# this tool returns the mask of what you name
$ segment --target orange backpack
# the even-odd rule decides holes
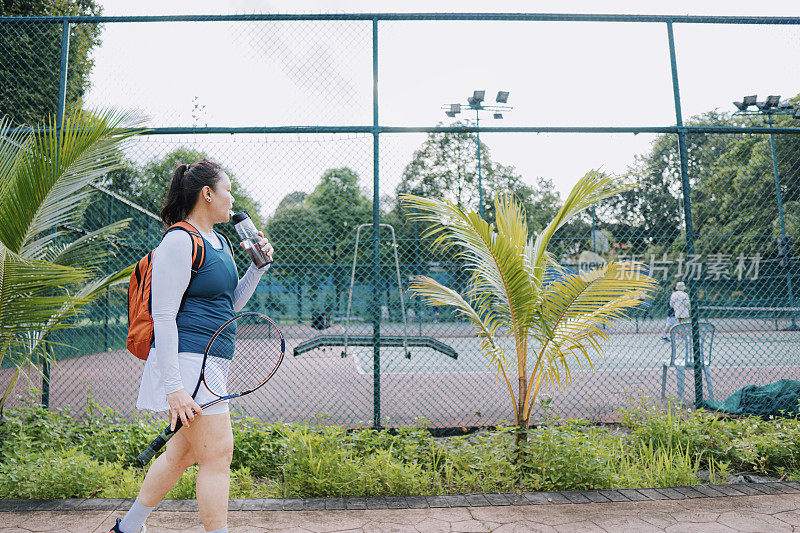
[[[154,329],[151,308],[152,299],[151,295],[152,257],[152,250],[137,263],[130,278],[128,296],[128,324],[127,349],[139,359],[146,360],[154,339]],[[176,230],[182,230],[190,234],[192,241],[192,253],[191,280],[195,277],[203,263],[205,256],[204,240],[196,228],[187,222],[179,222],[169,227],[166,233]]]

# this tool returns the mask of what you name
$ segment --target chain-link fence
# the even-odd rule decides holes
[[[514,417],[508,390],[482,355],[472,329],[447,309],[427,307],[407,289],[412,276],[428,275],[460,291],[470,282],[456,256],[432,251],[423,231],[397,204],[397,192],[416,189],[444,195],[477,209],[482,186],[486,217],[493,218],[492,198],[511,190],[525,204],[531,229],[541,229],[560,206],[557,192],[545,177],[552,168],[585,165],[575,177],[609,157],[627,154],[628,161],[609,172],[627,172],[640,187],[602,203],[558,232],[551,249],[566,267],[580,271],[614,259],[639,259],[659,282],[659,290],[624,321],[606,329],[610,339],[592,371],[574,372],[572,386],[545,391],[555,409],[569,416],[609,421],[628,398],[677,396],[688,402],[723,398],[742,386],[800,377],[800,280],[794,258],[800,251],[794,237],[800,232],[800,134],[792,107],[774,107],[742,114],[710,112],[682,122],[677,67],[697,60],[682,44],[707,31],[723,42],[730,28],[761,28],[761,33],[796,39],[800,20],[693,17],[321,15],[216,17],[0,19],[0,113],[23,125],[59,111],[108,106],[137,110],[150,129],[126,145],[122,167],[100,183],[82,227],[68,228],[75,236],[127,218],[130,227],[108,246],[117,251],[106,272],[130,265],[159,244],[164,230],[156,215],[175,166],[206,157],[222,164],[232,178],[237,207],[248,209],[276,248],[276,262],[262,279],[247,309],[266,313],[282,324],[288,345],[285,366],[241,413],[277,422],[318,419],[346,425],[408,426],[422,418],[435,427],[487,426]],[[595,86],[597,107],[566,105],[577,88],[565,85],[560,102],[523,126],[479,127],[469,122],[420,127],[413,102],[422,100],[417,84],[435,88],[438,75],[474,66],[458,45],[467,34],[497,51],[509,43],[489,43],[480,32],[499,27],[532,51],[540,48],[543,24],[563,27],[562,40],[581,39],[587,31],[625,33],[640,43],[661,42],[662,55],[634,65],[629,44],[588,38],[597,46],[581,53],[554,50],[536,67],[556,77],[569,67],[619,78],[638,68],[642,75],[625,79],[629,91],[648,90],[667,99],[627,116],[620,91]],[[126,287],[109,289],[70,329],[55,334],[57,363],[49,371],[48,404],[81,412],[88,397],[124,413],[133,413],[143,363],[124,350],[127,322]],[[690,319],[671,317],[669,299],[680,281],[691,298]],[[18,388],[43,386],[40,373],[29,370]],[[698,71],[687,69],[686,90],[698,91]],[[541,99],[533,83],[514,94]],[[0,369],[0,386],[7,384],[11,371],[7,360]],[[240,274],[248,263],[243,253],[236,256]],[[422,48],[397,44],[413,41],[430,43]],[[371,229],[376,218],[382,224],[379,236]]]

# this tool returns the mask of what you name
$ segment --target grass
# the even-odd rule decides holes
[[[723,419],[702,411],[687,411],[671,405],[665,408],[641,400],[621,411],[622,426],[611,428],[574,420],[552,420],[529,431],[527,454],[514,464],[513,427],[499,427],[469,435],[435,439],[422,425],[389,431],[368,429],[347,430],[339,426],[299,424],[266,424],[252,419],[234,420],[235,450],[232,465],[231,497],[288,497],[410,495],[673,486],[701,483],[701,475],[713,482],[722,482],[732,473],[746,473],[800,480],[800,421],[792,419],[763,420],[755,418]],[[146,471],[135,466],[132,458],[160,431],[162,423],[123,419],[117,414],[90,403],[89,416],[81,420],[29,406],[8,411],[0,427],[0,498],[134,497]],[[188,470],[167,497],[171,498],[194,498],[195,467]]]

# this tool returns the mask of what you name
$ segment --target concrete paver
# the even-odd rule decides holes
[[[800,494],[785,494],[690,498],[678,500],[663,500],[569,504],[515,505],[447,508],[283,511],[245,510],[229,512],[229,529],[231,533],[265,533],[288,532],[311,533],[407,533],[458,532],[470,533],[565,532],[647,532],[666,531],[672,533],[695,532],[711,533],[768,532],[791,532],[800,526]],[[106,533],[116,517],[122,516],[123,511],[117,510],[25,510],[0,512],[0,533]],[[147,521],[149,533],[203,533],[197,512],[182,510],[156,510]]]

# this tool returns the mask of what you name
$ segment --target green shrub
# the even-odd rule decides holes
[[[260,498],[273,496],[276,494],[270,491],[268,483],[255,481],[248,468],[240,468],[238,469],[232,469],[230,477],[230,487],[229,498]],[[196,498],[196,483],[199,470],[196,465],[186,470],[166,496],[167,499],[192,499]]]
[[[535,490],[580,490],[609,488],[615,486],[617,479],[614,466],[615,460],[613,445],[615,441],[603,432],[595,430],[584,432],[577,426],[569,424],[563,427],[547,427],[532,432],[529,436],[528,454],[521,463],[524,469],[524,484]]]
[[[135,473],[115,463],[100,462],[77,450],[47,450],[41,453],[22,455],[10,458],[0,466],[0,498],[6,499],[15,498],[84,498],[96,496],[117,495],[116,485],[129,486],[134,485]]]
[[[652,442],[635,445],[626,450],[620,449],[618,465],[619,482],[621,486],[634,487],[666,487],[692,485],[700,482],[697,476],[699,465],[699,459],[692,456],[688,449],[682,450],[678,447],[672,448],[654,446]]]
[[[321,496],[367,496],[397,494],[443,494],[532,490],[575,490],[620,487],[665,486],[698,483],[698,470],[706,470],[712,482],[723,482],[731,473],[752,473],[800,480],[800,421],[792,419],[766,420],[755,418],[726,419],[704,411],[689,411],[670,404],[665,409],[653,402],[642,401],[621,412],[623,427],[612,431],[583,422],[551,419],[549,425],[530,429],[525,455],[515,464],[514,427],[501,427],[458,437],[435,438],[421,426],[395,430],[347,429],[336,426],[300,424],[267,424],[253,419],[233,420],[234,447],[230,497]],[[163,421],[124,420],[118,413],[90,404],[89,414],[83,420],[31,406],[8,411],[0,426],[0,498],[135,497],[145,472],[134,466],[133,459],[163,428]],[[169,494],[170,498],[194,498],[197,468],[189,468]]]
[[[268,426],[257,420],[246,419],[239,421],[233,421],[234,449],[231,466],[233,469],[244,468],[249,468],[253,476],[261,478],[275,478],[279,472],[279,467],[281,446],[280,441],[283,437],[280,426]]]
[[[622,422],[631,428],[633,436],[658,447],[670,450],[682,449],[699,458],[701,466],[708,467],[711,461],[728,462],[733,470],[745,473],[782,476],[800,467],[800,420],[788,418],[784,419],[766,420],[756,417],[727,418],[706,411],[682,410],[670,403],[664,410],[653,402],[641,400],[637,404],[622,411]]]

